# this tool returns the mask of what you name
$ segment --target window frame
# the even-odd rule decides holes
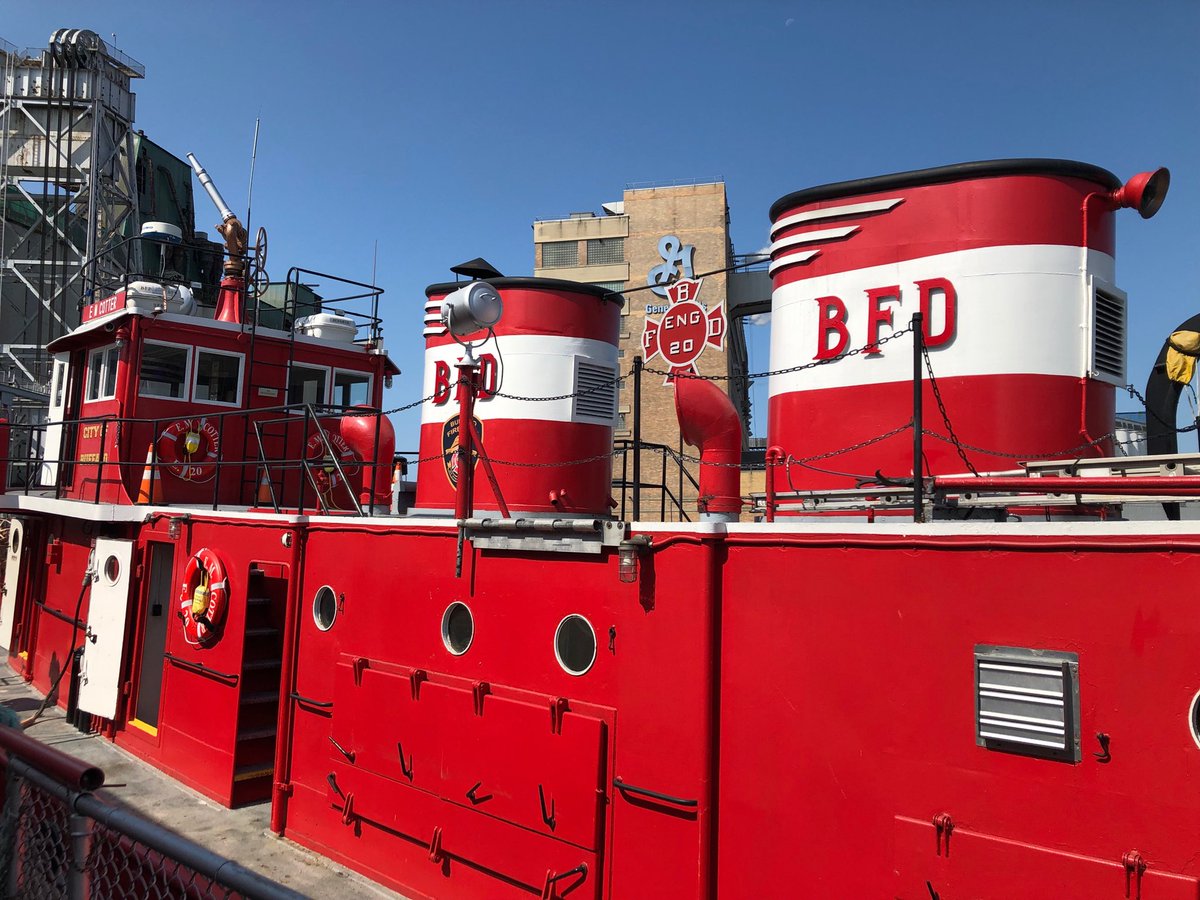
[[[113,365],[119,368],[120,360],[120,347],[114,342],[92,349],[88,354],[85,385],[83,402],[87,403],[108,401],[116,399],[116,373],[114,373],[112,393],[103,393],[104,384],[107,379],[108,369],[108,355],[114,351]],[[95,369],[98,375],[96,396],[91,396],[91,386],[92,374]],[[96,368],[95,363],[98,357],[101,364]]]
[[[190,397],[189,393],[190,377],[194,367],[192,363],[192,345],[182,344],[154,339],[147,339],[142,342],[143,351],[146,346],[159,346],[184,350],[186,359],[183,380],[181,384],[182,394],[178,397],[165,396],[160,394],[144,393],[142,389],[143,380],[141,376],[141,368],[144,356],[144,352],[139,356],[138,387],[137,397],[154,400],[161,400],[175,402],[187,402]]]
[[[363,405],[371,405],[373,398],[373,373],[347,368],[333,367],[328,386],[328,405],[335,406],[332,399],[337,388],[336,381],[338,374],[345,374],[357,376],[366,376],[367,396]],[[350,406],[342,407],[337,408],[351,408]]]
[[[315,402],[321,406],[330,406],[330,392],[332,388],[332,366],[315,365],[306,363],[298,363],[293,361],[288,369],[287,378],[284,389],[285,395],[285,406],[303,405],[303,399],[296,404],[292,402],[290,397],[291,377],[294,370],[298,368],[313,371],[323,371],[325,375],[325,387],[323,397]],[[303,414],[304,409],[289,409],[294,414]]]
[[[197,346],[195,350],[195,363],[192,367],[192,376],[190,381],[192,402],[208,405],[235,408],[241,408],[245,374],[245,354],[235,351],[221,350]],[[232,357],[238,359],[238,371],[235,401],[231,402],[196,398],[200,368],[199,363],[199,356],[202,352],[217,356]]]

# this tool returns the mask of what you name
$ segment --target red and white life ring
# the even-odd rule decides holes
[[[185,640],[190,644],[199,645],[215,640],[224,617],[228,600],[228,583],[224,567],[218,556],[209,548],[202,548],[189,559],[181,586],[179,613],[183,623]]]
[[[318,425],[319,431],[312,434],[307,441],[305,453],[308,466],[316,487],[320,504],[327,510],[349,509],[352,486],[345,483],[339,476],[338,465],[342,474],[348,479],[360,472],[361,461],[353,449],[339,432]],[[337,460],[337,466],[331,457],[330,450]]]
[[[165,427],[156,441],[156,455],[167,471],[181,480],[193,482],[206,482],[214,477],[220,454],[220,432],[215,423],[206,418],[192,419],[179,419]]]

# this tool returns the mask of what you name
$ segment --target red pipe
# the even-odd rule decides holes
[[[1022,476],[936,476],[934,480],[934,489],[953,491],[1008,491],[1021,493],[1108,494],[1160,496],[1200,496],[1200,476],[1178,476],[1156,477],[1134,476],[1127,477],[1115,476],[1082,477],[1060,476],[1027,477]]]
[[[727,394],[711,382],[700,378],[678,377],[673,380],[675,392],[675,406],[683,440],[688,444],[699,448],[701,461],[699,477],[700,489],[698,510],[715,520],[736,521],[743,505],[740,480],[741,470],[742,425],[736,409]]]
[[[227,276],[220,281],[220,289],[215,316],[215,320],[237,324],[242,324],[242,297],[245,284],[245,280],[239,277]]]
[[[291,530],[292,538],[281,661],[280,692],[277,723],[270,829],[281,836],[285,827],[288,797],[291,793],[290,772],[290,761],[292,741],[291,724],[295,701],[291,698],[295,677],[296,647],[298,643],[298,624],[301,599],[301,563],[307,534],[303,526]]]
[[[777,503],[776,499],[775,476],[777,467],[785,461],[786,455],[782,447],[774,446],[767,449],[765,456],[766,467],[765,496],[765,520],[769,523],[774,522]]]
[[[464,520],[470,517],[473,505],[473,491],[474,451],[473,430],[469,425],[473,417],[473,409],[476,391],[477,364],[463,361],[457,365],[459,376],[457,395],[457,401],[459,406],[458,453],[458,467],[456,488],[455,515],[458,520]]]

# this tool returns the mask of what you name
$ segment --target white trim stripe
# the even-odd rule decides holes
[[[845,227],[810,231],[778,240],[771,244],[768,251],[772,255],[778,251],[799,245],[818,243],[830,240],[839,240],[848,237],[861,230],[859,226],[854,225]]]
[[[904,201],[902,197],[891,199],[866,202],[806,211],[783,218],[772,225],[770,234],[772,238],[779,232],[795,225],[832,218],[889,211]]]
[[[795,265],[807,262],[821,254],[819,250],[810,250],[785,255],[771,262],[768,267],[768,275],[773,276],[779,270]]]

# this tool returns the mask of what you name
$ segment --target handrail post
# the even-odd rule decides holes
[[[71,858],[69,863],[68,896],[71,900],[88,900],[92,896],[89,873],[87,865],[91,849],[93,832],[92,821],[88,816],[72,811],[68,818],[68,828],[70,836]]]
[[[924,467],[923,444],[923,388],[922,377],[924,344],[923,327],[923,314],[919,311],[913,314],[911,322],[913,337],[913,519],[914,523],[924,523],[924,498],[923,471]]]
[[[100,443],[98,457],[97,481],[94,499],[94,503],[98,504],[100,500],[103,478],[107,441],[107,433],[109,420],[105,419],[101,427]]]
[[[641,382],[643,366],[643,360],[640,354],[634,357],[633,368],[633,491],[631,519],[637,521],[641,515],[641,447],[642,433],[641,410]]]

